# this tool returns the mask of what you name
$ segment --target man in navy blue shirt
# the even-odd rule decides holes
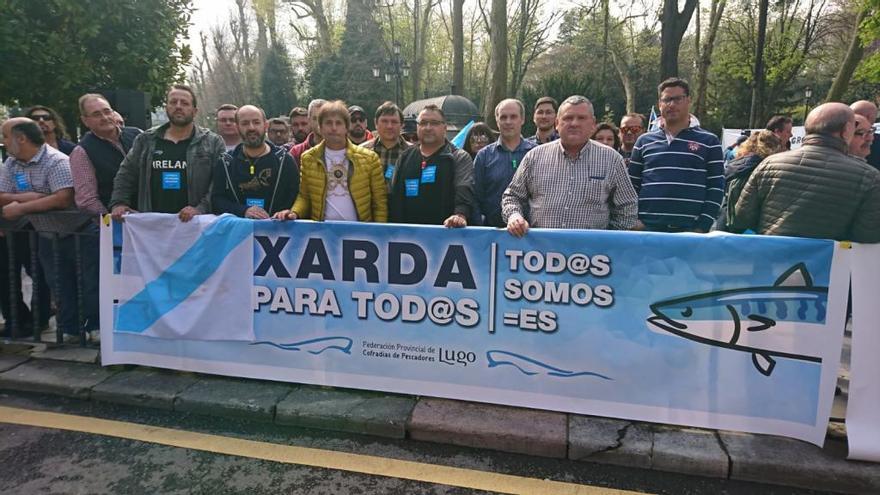
[[[718,215],[724,192],[723,159],[722,146],[717,137],[699,127],[698,123],[691,122],[689,110],[690,100],[688,83],[678,78],[669,78],[658,85],[659,107],[664,121],[659,130],[641,135],[634,146],[629,166],[630,179],[639,197],[639,218],[647,230],[663,232],[708,232]]]
[[[501,197],[526,153],[538,144],[522,138],[521,132],[524,121],[524,105],[517,99],[505,99],[496,106],[495,115],[500,133],[498,140],[481,149],[475,157],[474,166],[474,185],[476,205],[472,224],[499,227],[506,227],[501,210]]]

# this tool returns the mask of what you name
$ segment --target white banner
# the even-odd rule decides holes
[[[852,293],[852,342],[850,382],[846,418],[846,422],[849,451],[849,458],[876,462],[880,462],[880,305],[877,300],[880,290],[880,244],[864,245],[856,244],[853,248]]]
[[[724,149],[734,144],[744,130],[751,132],[755,130],[743,129],[722,128],[722,145]],[[805,128],[802,126],[796,126],[792,128],[792,136],[790,140],[792,150],[797,149],[801,146],[805,133]]]

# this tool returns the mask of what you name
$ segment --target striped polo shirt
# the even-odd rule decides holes
[[[696,125],[680,131],[671,141],[663,129],[641,135],[635,144],[628,168],[631,181],[639,197],[638,209],[639,219],[651,230],[685,230],[700,229],[708,232],[718,215],[724,194],[723,157],[722,147],[717,137]]]

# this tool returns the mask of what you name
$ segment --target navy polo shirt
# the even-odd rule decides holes
[[[474,165],[474,194],[476,206],[473,220],[478,225],[501,227],[505,226],[501,212],[501,199],[513,176],[516,169],[528,151],[539,145],[522,137],[518,146],[513,150],[505,149],[500,137],[496,142],[490,144],[479,151],[475,158]]]

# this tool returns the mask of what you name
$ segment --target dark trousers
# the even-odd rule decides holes
[[[55,250],[52,238],[47,234],[40,234],[39,255],[50,285],[56,292],[58,311],[56,318],[57,327],[65,334],[79,335],[80,330],[91,331],[99,328],[98,291],[99,267],[98,263],[99,251],[98,226],[90,222],[76,234],[59,237],[57,241],[58,255],[58,267],[55,263]],[[82,277],[81,292],[77,288],[77,262],[76,239],[77,235],[80,240],[79,258]],[[79,323],[79,299],[81,299],[84,319],[81,327]]]
[[[0,238],[0,311],[6,323],[7,333],[12,331],[12,308],[14,304],[17,309],[17,336],[29,335],[33,332],[34,314],[38,313],[39,318],[38,327],[43,328],[47,326],[50,315],[50,293],[41,264],[38,260],[34,267],[31,263],[31,255],[32,251],[29,238],[32,232],[28,231],[6,231],[5,236]],[[23,266],[32,280],[33,288],[30,308],[24,303],[21,287],[21,270]],[[10,253],[10,241],[13,246]]]

